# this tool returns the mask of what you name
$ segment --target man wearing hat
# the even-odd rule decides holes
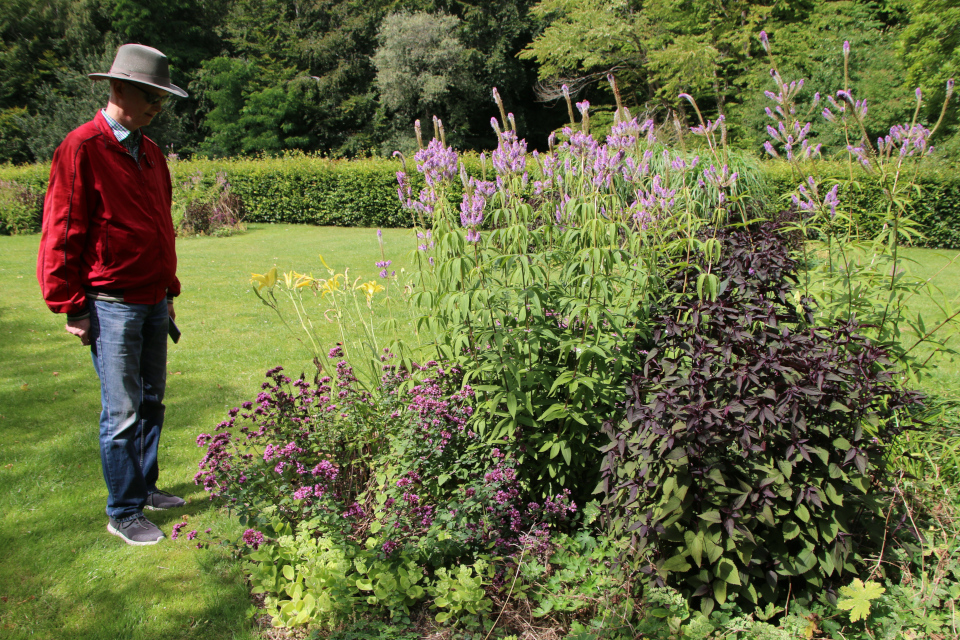
[[[171,94],[184,97],[188,94],[170,82],[167,58],[157,49],[137,44],[121,45],[109,73],[90,73],[92,80],[109,79],[110,101],[93,119],[70,133],[55,152],[45,201],[37,274],[44,298],[51,311],[67,315],[66,330],[91,347],[93,365],[101,383],[100,454],[107,491],[108,531],[132,545],[153,545],[165,536],[158,527],[144,517],[143,509],[166,509],[185,505],[183,499],[158,490],[157,447],[163,423],[168,324],[175,317],[173,299],[181,292],[176,273],[175,235],[171,215],[171,178],[160,148],[140,131],[158,115]]]

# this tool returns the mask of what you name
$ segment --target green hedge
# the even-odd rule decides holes
[[[175,186],[200,172],[205,183],[210,184],[221,171],[226,175],[234,192],[243,197],[247,222],[298,223],[336,226],[407,227],[412,224],[410,213],[401,209],[397,196],[396,172],[402,167],[399,161],[386,159],[332,160],[301,155],[274,159],[173,161],[170,166]],[[932,163],[920,172],[918,179],[923,191],[914,204],[917,209],[916,219],[924,225],[926,237],[918,242],[918,246],[960,249],[960,174],[955,167],[941,167]],[[40,202],[38,197],[45,192],[49,168],[45,165],[15,166],[0,166],[0,234],[39,229],[40,209],[35,204],[30,224],[23,225],[24,203]],[[841,193],[842,202],[850,202],[857,213],[876,213],[886,210],[884,195],[869,175],[857,171],[854,176],[860,187],[846,186]],[[798,180],[786,163],[768,162],[763,167],[768,193],[789,194],[797,188]],[[849,171],[844,163],[819,163],[818,170],[822,179],[849,180]],[[422,179],[409,160],[408,167],[415,195],[422,186]],[[479,161],[468,156],[465,161],[471,173],[479,173]],[[869,230],[871,215],[864,218]]]
[[[201,171],[205,180],[213,179],[220,172],[225,173],[233,191],[243,199],[247,222],[299,223],[329,226],[394,227],[412,226],[410,214],[401,208],[397,195],[396,171],[400,169],[399,161],[373,159],[355,161],[333,160],[301,156],[278,159],[218,161],[210,160],[174,162],[171,166],[174,181],[182,181]]]
[[[914,217],[922,226],[925,237],[914,242],[915,246],[935,248],[960,249],[960,170],[954,165],[940,165],[930,162],[922,166],[917,176],[917,182],[921,188],[921,194],[912,202],[915,209]],[[867,234],[878,231],[888,206],[886,196],[877,184],[875,177],[860,169],[853,170],[853,183],[848,165],[840,162],[824,162],[817,165],[818,177],[828,183],[833,180],[841,180],[840,199],[842,206],[850,205],[852,211],[859,215]],[[764,170],[768,193],[784,194],[787,199],[797,188],[799,180],[789,165],[782,162],[769,162],[764,165]]]

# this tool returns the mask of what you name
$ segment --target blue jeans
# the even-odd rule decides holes
[[[88,299],[91,323],[91,347],[93,364],[101,383],[100,449],[103,474],[108,490],[107,515],[122,522],[140,515],[149,493],[155,492],[158,475],[157,452],[164,416],[163,398],[165,389],[168,324],[167,303],[165,299],[155,305],[129,304]]]

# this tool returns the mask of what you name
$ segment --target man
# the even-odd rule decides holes
[[[168,324],[175,316],[173,298],[181,292],[176,273],[175,235],[171,217],[171,180],[162,151],[140,131],[158,115],[169,95],[188,96],[183,90],[170,83],[167,58],[156,49],[136,44],[121,45],[109,73],[89,74],[93,80],[110,80],[110,102],[92,120],[70,133],[54,154],[44,210],[37,274],[46,303],[53,312],[67,315],[66,330],[91,347],[93,365],[101,383],[100,453],[107,490],[108,531],[132,545],[153,545],[165,536],[158,527],[144,517],[143,509],[166,509],[185,505],[183,499],[158,490],[157,448],[163,422]]]

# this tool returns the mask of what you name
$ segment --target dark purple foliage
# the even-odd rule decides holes
[[[754,603],[782,599],[792,589],[793,598],[811,595],[855,571],[855,562],[877,539],[884,485],[883,444],[902,430],[903,422],[894,420],[920,397],[897,386],[884,350],[858,334],[856,323],[818,327],[814,311],[793,292],[794,264],[775,225],[768,223],[752,231],[742,230],[722,235],[723,257],[712,269],[721,281],[715,301],[682,294],[683,282],[696,276],[680,274],[671,286],[680,303],[659,318],[640,371],[636,371],[627,389],[626,419],[620,424],[608,424],[602,482],[615,531],[632,537],[632,564],[657,584],[671,583],[691,595],[719,602],[734,598]]]

